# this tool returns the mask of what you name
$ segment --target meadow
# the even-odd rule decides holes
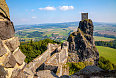
[[[97,36],[93,36],[95,41],[111,41],[116,39],[110,38],[103,37]]]
[[[110,61],[116,65],[116,49],[111,48],[107,47],[100,46],[96,46],[99,52],[99,56],[101,56],[105,57],[105,58],[110,60]]]

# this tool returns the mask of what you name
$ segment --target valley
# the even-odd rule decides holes
[[[77,31],[77,28],[79,24],[78,20],[77,22],[73,22],[59,23],[53,23],[43,24],[27,25],[16,25],[15,28],[15,36],[18,36],[20,41],[25,41],[23,42],[30,41],[32,39],[33,41],[37,41],[42,40],[47,38],[57,41],[62,42],[66,40],[67,40],[68,37],[72,32]],[[94,33],[93,33],[95,41],[111,41],[115,39],[116,39],[116,24],[110,23],[109,23],[93,22],[94,26]]]

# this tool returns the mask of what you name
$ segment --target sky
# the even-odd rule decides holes
[[[81,12],[86,13],[88,13],[88,18],[92,20],[94,22],[99,22],[112,23],[116,23],[116,0],[6,0],[6,2],[9,8],[10,14],[10,18],[12,22],[13,20],[14,25],[32,24],[37,24],[50,23],[54,23],[71,22],[80,21],[81,19]]]

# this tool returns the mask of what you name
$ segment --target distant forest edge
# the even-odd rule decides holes
[[[78,27],[79,25],[79,21],[76,22],[71,22],[57,23],[51,23],[41,24],[27,25],[15,25],[14,28],[15,26],[15,31],[19,30],[28,29],[39,28],[44,29],[56,27],[54,28],[62,28],[75,27],[75,26]],[[116,27],[116,24],[114,23],[107,23],[97,22],[93,22],[93,24],[95,27],[96,25],[95,30],[99,30],[99,28],[100,27],[110,27],[111,28],[112,27]],[[101,29],[103,30],[105,28],[100,28]],[[106,29],[108,30],[109,28]],[[115,28],[113,28],[113,29],[114,29]]]
[[[43,24],[27,25],[16,25],[15,27],[15,31],[16,35],[14,36],[18,36],[20,40],[21,41],[25,41],[23,42],[30,41],[32,38],[35,42],[36,41],[42,40],[48,38],[59,42],[63,42],[63,41],[67,40],[68,37],[72,32],[77,31],[77,28],[79,24],[79,22],[68,22],[64,23],[53,23]],[[94,31],[93,35],[98,37],[96,38],[95,37],[95,41],[97,39],[97,41],[106,41],[115,40],[116,38],[116,24],[111,23],[107,23],[93,22],[94,27]],[[105,37],[101,39],[101,38],[97,38],[99,37]],[[104,39],[106,38],[111,38],[109,39]]]

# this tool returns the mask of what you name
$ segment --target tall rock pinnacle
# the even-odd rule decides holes
[[[67,60],[70,62],[77,62],[82,61],[80,62],[86,61],[95,63],[93,64],[96,65],[98,64],[99,54],[97,48],[95,46],[93,36],[93,29],[94,27],[92,21],[93,20],[87,19],[80,21],[79,26],[76,32],[74,32],[71,34],[70,35],[68,38],[69,44],[69,53],[71,57],[71,54],[75,56],[75,59],[73,56],[72,58],[70,57],[71,58]]]

